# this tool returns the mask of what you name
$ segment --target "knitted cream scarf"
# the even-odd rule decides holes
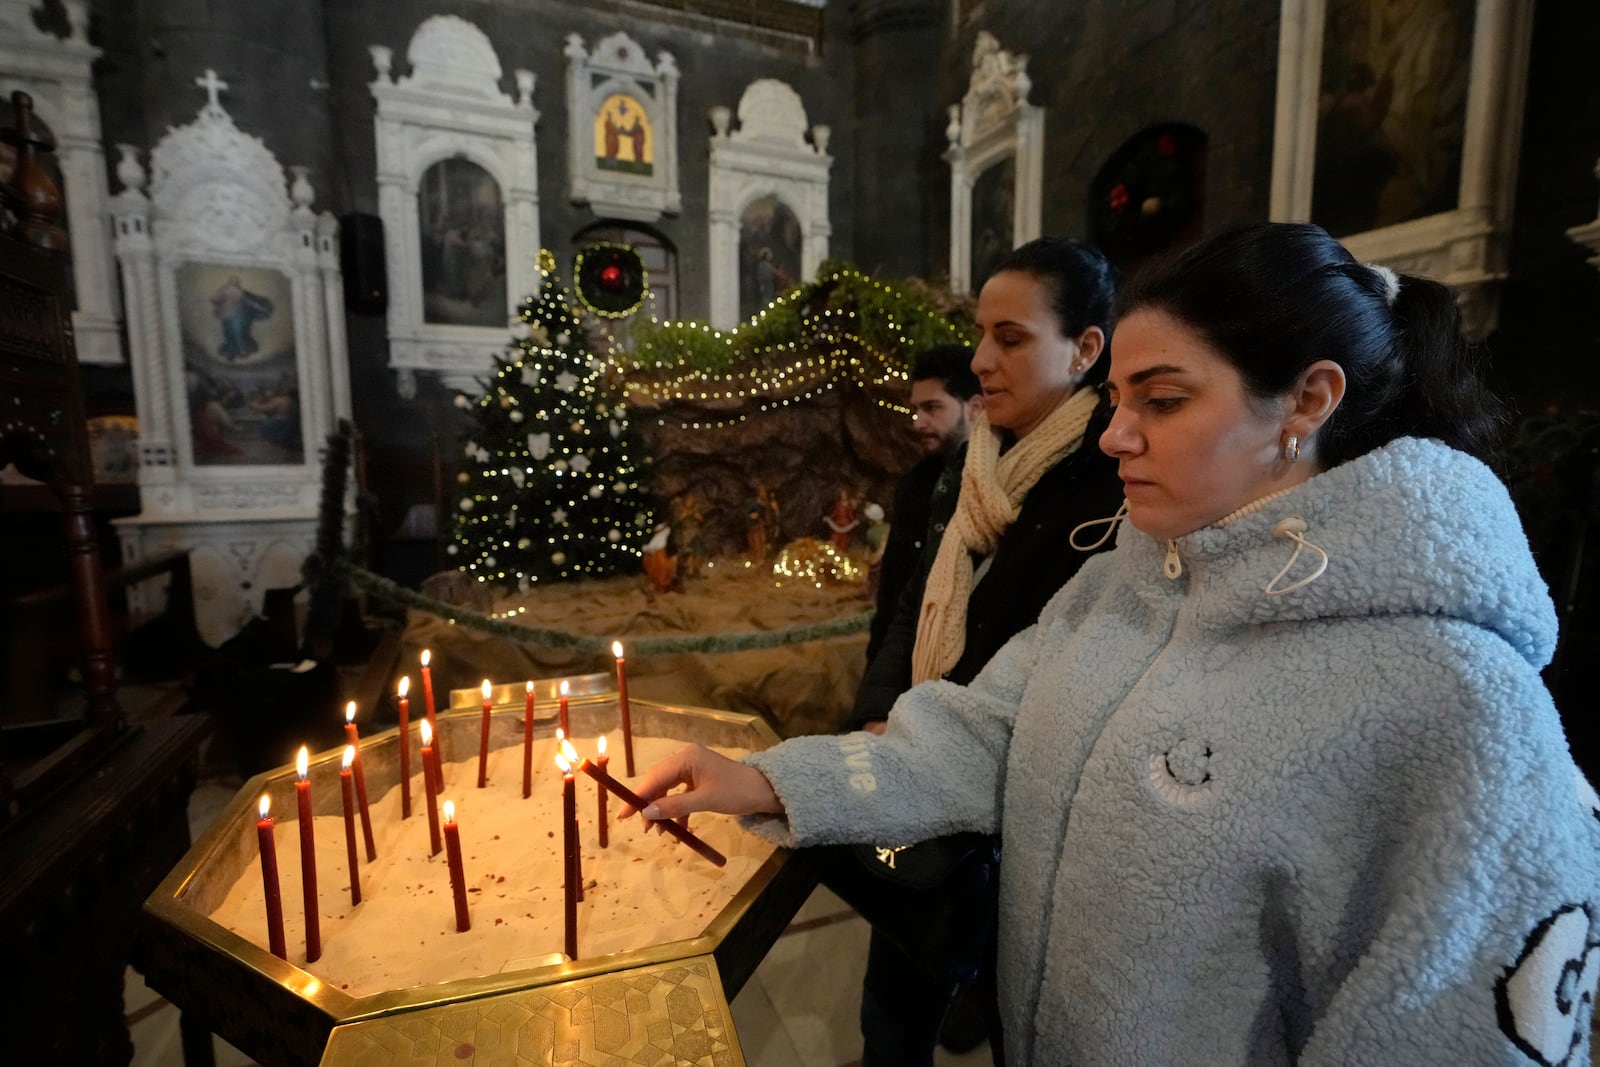
[[[985,557],[995,552],[1001,536],[1017,518],[1024,499],[1040,477],[1080,444],[1099,397],[1093,388],[1079,388],[1006,453],[1000,456],[1000,433],[991,428],[985,415],[977,420],[970,437],[955,514],[945,530],[929,575],[919,617],[912,663],[912,684],[939,678],[955,666],[964,650],[967,606],[973,584],[972,552]]]

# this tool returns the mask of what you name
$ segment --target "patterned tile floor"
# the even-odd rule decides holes
[[[860,984],[866,961],[867,927],[864,921],[829,891],[818,888],[731,1005],[736,1033],[746,1061],[752,1067],[848,1067],[859,1062],[860,1042],[856,1021]],[[130,968],[125,991],[125,1006],[134,1042],[134,1067],[182,1067],[177,1010],[152,990]],[[242,783],[237,779],[220,778],[202,782],[195,790],[190,807],[191,830],[197,835],[233,797]],[[992,1067],[987,1046],[962,1056],[936,1052],[936,1067]],[[217,1038],[215,1044],[217,1067],[248,1067],[253,1061]],[[819,980],[818,969],[824,965],[831,968],[826,980]]]

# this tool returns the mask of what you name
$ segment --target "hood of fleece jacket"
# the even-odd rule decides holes
[[[1403,438],[1311,479],[1247,515],[1188,534],[1175,542],[1188,585],[1187,599],[1199,625],[1223,628],[1281,621],[1407,615],[1432,615],[1458,619],[1496,633],[1537,670],[1550,662],[1558,628],[1550,595],[1534,564],[1522,526],[1504,486],[1483,463],[1434,440]],[[1264,590],[1295,553],[1296,543],[1276,532],[1282,519],[1304,519],[1304,540],[1328,553],[1328,568],[1320,577],[1281,596],[1268,596]],[[1171,581],[1162,573],[1168,544],[1124,527],[1117,550],[1140,584]],[[1315,552],[1304,548],[1277,588],[1309,575],[1319,562]]]

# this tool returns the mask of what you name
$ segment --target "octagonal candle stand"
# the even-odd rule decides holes
[[[353,995],[318,976],[318,963],[303,964],[305,947],[290,940],[288,961],[270,954],[264,922],[258,937],[244,937],[209,917],[233,884],[258,865],[258,801],[269,794],[274,813],[295,812],[295,769],[288,765],[251,778],[146,903],[139,933],[139,954],[147,984],[185,1012],[185,1029],[208,1028],[266,1067],[323,1062],[333,1028],[420,1012],[418,1024],[454,1004],[538,989],[574,988],[599,977],[683,963],[709,975],[725,1008],[815,886],[815,872],[786,849],[774,849],[695,936],[570,961],[553,943],[548,954],[515,961],[499,973]],[[776,744],[777,735],[757,716],[631,700],[634,736],[756,750]],[[620,708],[609,675],[570,678],[572,734],[579,742],[616,727]],[[449,710],[438,714],[439,730],[449,761],[478,752],[482,699],[477,688],[453,692]],[[525,686],[519,682],[493,688],[490,742],[492,751],[522,747]],[[398,732],[393,728],[361,738],[366,777],[373,797],[383,795],[400,780]],[[316,815],[339,815],[342,746],[315,755],[308,768]],[[555,733],[554,683],[538,682],[534,732],[544,740]],[[507,804],[520,796],[520,775],[516,784],[503,783]],[[448,783],[459,796],[474,787],[466,781]],[[296,900],[295,887],[285,884],[284,901]],[[449,909],[447,885],[436,906]],[[330,883],[321,889],[324,896],[340,891]]]

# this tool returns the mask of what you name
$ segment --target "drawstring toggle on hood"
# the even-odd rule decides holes
[[[1273,536],[1293,541],[1296,547],[1289,559],[1263,590],[1267,595],[1275,597],[1283,595],[1308,585],[1322,575],[1328,567],[1329,559],[1327,552],[1304,536],[1309,526],[1301,516],[1291,516],[1279,521],[1273,528]],[[1319,557],[1315,568],[1310,574],[1280,588],[1276,588],[1278,583],[1286,577],[1294,566],[1302,550],[1308,550]]]

